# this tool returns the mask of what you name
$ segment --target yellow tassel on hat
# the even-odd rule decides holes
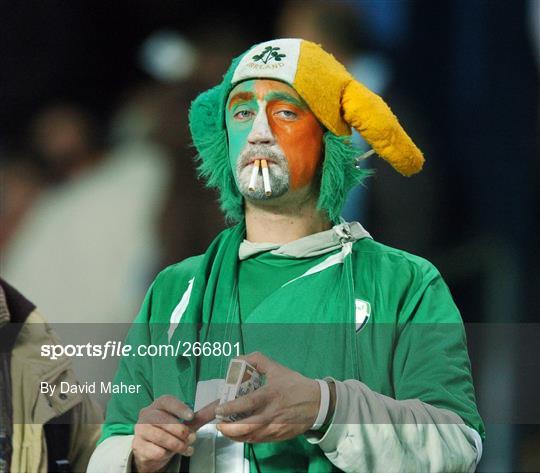
[[[346,122],[356,129],[371,146],[376,153],[394,167],[397,171],[406,176],[410,176],[420,171],[425,160],[422,153],[403,129],[399,122],[386,103],[377,95],[353,79],[344,90],[341,103],[343,116]]]
[[[349,134],[351,126],[357,130],[379,156],[384,159],[403,175],[409,176],[418,172],[423,168],[424,156],[403,129],[396,117],[382,98],[354,79],[341,63],[317,44],[307,41],[302,41],[297,73],[293,86],[304,99],[312,111],[327,128],[338,136]]]

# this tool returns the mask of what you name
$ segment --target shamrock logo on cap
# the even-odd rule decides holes
[[[274,59],[275,61],[280,62],[283,57],[287,55],[279,53],[280,47],[266,46],[262,53],[254,56],[251,58],[256,62],[261,61],[266,65],[270,60]]]

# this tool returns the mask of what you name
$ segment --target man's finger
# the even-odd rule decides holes
[[[223,422],[216,425],[216,428],[224,435],[234,440],[238,440],[242,438],[253,436],[259,429],[266,427],[267,421],[264,417],[260,415],[252,416],[237,422]]]
[[[180,421],[176,415],[173,415],[152,405],[148,407],[141,410],[137,424],[179,424]]]
[[[228,416],[240,413],[251,413],[264,403],[266,399],[266,392],[264,388],[258,390],[251,393],[228,402],[219,406],[215,410],[215,414],[221,416]]]
[[[153,406],[164,411],[165,411],[178,418],[178,419],[189,420],[193,419],[194,414],[191,408],[185,404],[174,397],[169,395],[164,395],[154,400]]]
[[[138,457],[143,461],[161,461],[171,456],[171,453],[165,449],[157,445],[142,439],[136,444],[134,439],[133,449],[136,457]]]
[[[194,431],[196,431],[206,424],[210,422],[215,419],[215,409],[219,404],[219,400],[216,400],[197,411],[194,416],[192,420],[185,423],[188,427]]]
[[[193,430],[185,424],[180,423],[172,424],[167,424],[161,423],[159,424],[152,424],[155,426],[167,432],[177,438],[183,441],[187,441],[190,435],[191,434],[195,435]]]
[[[271,365],[275,363],[274,361],[259,352],[252,352],[250,354],[238,357],[245,360],[249,363],[261,374],[266,374]]]
[[[146,425],[145,428],[140,430],[140,434],[141,438],[170,452],[177,453],[183,453],[187,448],[189,446],[187,442],[181,440],[162,429],[158,427],[150,425]]]

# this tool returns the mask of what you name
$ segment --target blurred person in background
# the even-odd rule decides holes
[[[53,183],[40,197],[21,224],[2,254],[2,273],[26,293],[30,293],[43,310],[54,315],[52,322],[80,322],[127,321],[137,305],[141,289],[153,275],[158,259],[158,245],[154,217],[161,205],[168,178],[163,152],[145,138],[144,132],[132,125],[133,133],[109,147],[105,146],[99,135],[89,124],[92,120],[80,109],[63,105],[42,112],[34,121],[30,129],[31,142]],[[136,112],[143,117],[146,112],[140,99],[132,97],[134,112],[130,118],[134,123]]]
[[[63,339],[71,343],[86,342],[93,336],[101,336],[109,330],[99,324],[128,322],[138,307],[145,286],[153,276],[160,259],[160,246],[156,219],[162,207],[169,180],[169,173],[164,151],[147,137],[150,109],[144,94],[133,94],[122,106],[123,110],[130,109],[129,114],[118,113],[114,126],[123,131],[112,146],[105,146],[85,112],[74,106],[53,107],[38,116],[30,128],[33,147],[46,167],[51,184],[37,199],[2,251],[2,274],[25,293],[30,294],[43,311],[50,315],[50,321]],[[102,378],[104,367],[86,358],[76,358],[74,364],[83,382]],[[78,329],[80,323],[90,323],[91,332]],[[96,395],[96,399],[104,403],[107,397]]]
[[[33,117],[29,126],[24,146],[11,156],[9,154],[2,164],[2,203],[0,211],[0,250],[8,251],[9,240],[15,235],[18,227],[24,220],[27,213],[36,202],[41,192],[52,186],[65,184],[76,177],[79,173],[83,173],[97,164],[102,158],[103,147],[95,125],[89,115],[76,107],[68,104],[57,104],[43,109]]]
[[[30,125],[28,136],[30,151],[41,164],[44,172],[51,184],[63,184],[90,170],[104,158],[104,146],[100,131],[90,115],[75,105],[67,104],[55,104],[44,109],[35,116]]]
[[[41,356],[41,347],[46,344],[55,345],[62,343],[33,304],[4,280],[0,280],[0,473],[84,472],[99,435],[102,419],[102,411],[86,394],[60,391],[61,383],[78,384],[70,361],[66,356],[54,360]],[[47,385],[47,390],[41,390],[43,383]]]

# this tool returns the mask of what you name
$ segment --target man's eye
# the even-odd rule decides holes
[[[276,115],[287,120],[293,120],[297,118],[297,114],[294,112],[293,111],[284,109],[285,110],[280,110],[276,112]]]
[[[236,120],[243,121],[247,120],[251,118],[253,114],[253,112],[249,110],[240,110],[233,115]]]

